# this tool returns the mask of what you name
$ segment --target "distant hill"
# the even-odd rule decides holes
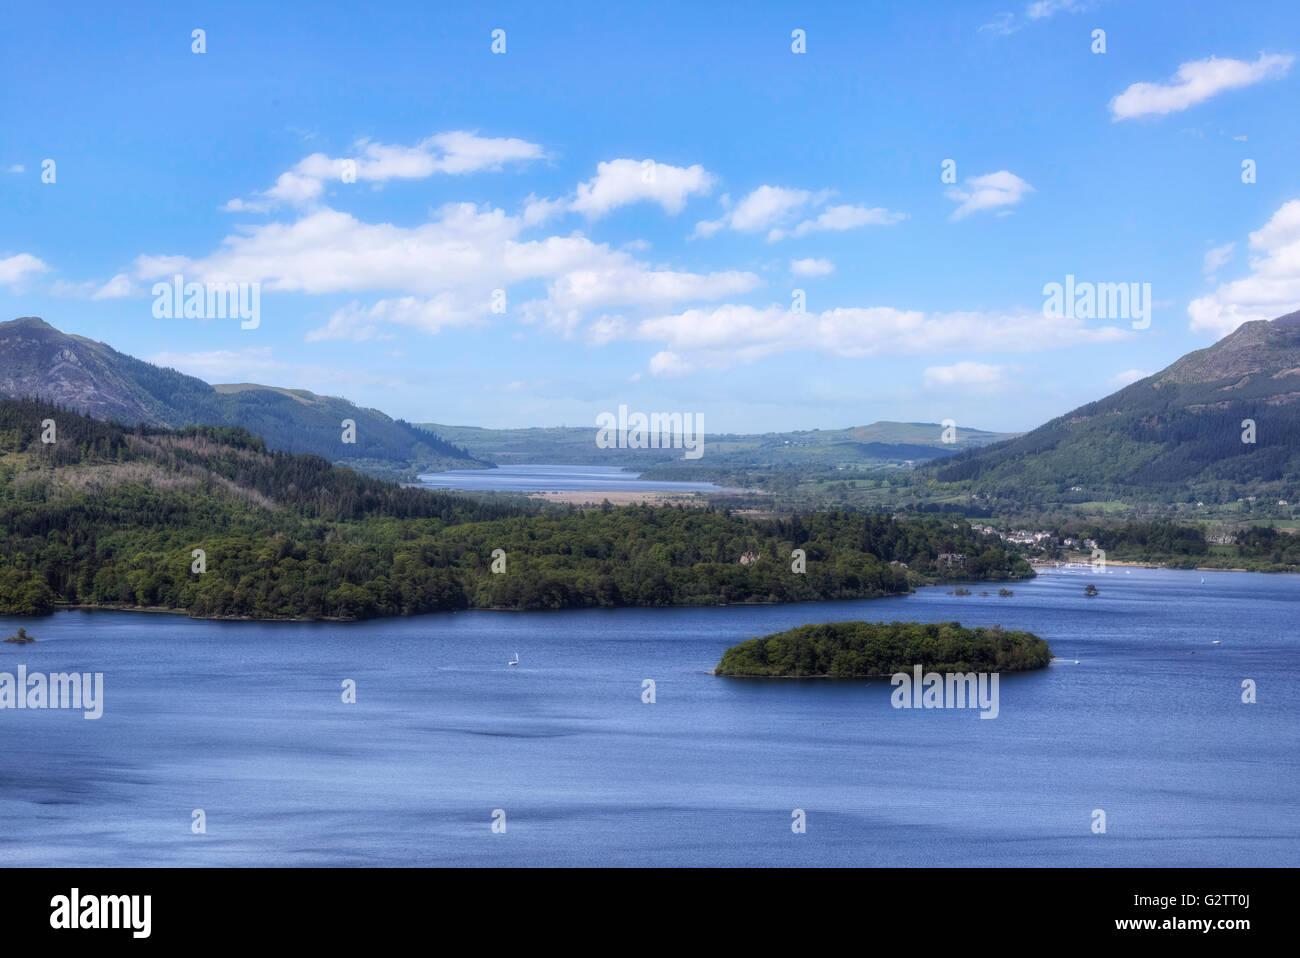
[[[979,495],[1025,503],[1155,502],[1214,505],[1233,504],[1255,497],[1257,510],[1286,510],[1300,497],[1300,311],[1276,319],[1246,323],[1213,346],[1186,355],[1167,368],[1106,397],[1057,418],[1018,438],[959,454],[941,463],[928,465],[923,472],[941,486],[958,484]],[[1250,438],[1244,420],[1254,421],[1254,442],[1242,441]]]
[[[943,443],[941,424],[884,422],[850,428],[755,434],[705,434],[705,453],[699,460],[684,460],[681,449],[601,449],[595,444],[596,425],[495,429],[434,423],[420,424],[481,457],[502,465],[519,464],[629,465],[644,468],[672,466],[685,470],[762,469],[786,467],[827,468],[879,468],[920,463],[1008,438],[1010,434],[958,427],[955,443]]]
[[[136,359],[85,337],[65,334],[37,317],[27,317],[0,324],[0,398],[38,398],[104,420],[171,428],[199,425],[240,427],[264,438],[269,448],[294,453],[310,453],[369,471],[395,475],[429,468],[463,468],[481,465],[472,456],[433,433],[389,417],[377,410],[360,408],[341,398],[316,395],[308,391],[249,384],[210,385],[203,380]],[[355,444],[344,444],[341,423],[346,418],[356,422]]]

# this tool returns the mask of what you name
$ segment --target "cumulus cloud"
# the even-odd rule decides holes
[[[584,262],[592,255],[593,243],[580,237],[554,238],[541,242],[516,243],[520,222],[498,209],[480,209],[472,204],[448,204],[431,221],[414,227],[364,223],[349,214],[322,207],[291,223],[268,223],[225,238],[219,250],[203,258],[145,256],[137,259],[135,268],[140,279],[166,278],[175,271],[201,282],[262,282],[265,291],[301,292],[312,294],[397,289],[419,294],[435,294],[449,287],[493,280],[490,289],[517,279],[534,277]]]
[[[596,219],[617,208],[639,202],[656,202],[667,212],[674,215],[680,212],[689,196],[711,192],[715,178],[698,164],[683,168],[649,160],[617,159],[598,164],[596,177],[578,185],[574,196],[566,205],[568,209]]]
[[[1089,327],[1081,320],[1045,318],[1040,311],[1022,311],[1000,314],[970,312],[935,314],[885,307],[836,308],[816,314],[795,313],[780,303],[765,307],[726,304],[710,308],[696,308],[640,321],[628,332],[631,338],[659,343],[670,360],[661,358],[651,371],[661,376],[668,367],[680,375],[684,369],[719,369],[793,351],[810,351],[842,357],[981,351],[1023,352],[1126,340],[1134,334],[1120,327]]]
[[[425,179],[437,174],[458,175],[488,170],[498,170],[508,163],[527,162],[544,158],[541,146],[516,138],[486,138],[467,131],[453,131],[432,136],[412,146],[389,145],[364,139],[354,143],[355,156],[348,158],[332,158],[323,153],[310,154],[280,176],[274,186],[246,200],[232,199],[222,209],[233,212],[265,212],[280,206],[305,206],[317,201],[323,193],[326,181],[343,182],[345,171],[354,174],[357,182],[380,184],[395,179]]]
[[[791,260],[790,270],[793,275],[807,277],[818,277],[828,275],[834,271],[834,264],[825,259],[811,258]]]
[[[1292,200],[1281,206],[1261,229],[1249,234],[1250,272],[1246,277],[1219,285],[1213,293],[1193,300],[1188,307],[1191,330],[1222,337],[1248,321],[1275,318],[1300,308],[1300,200]]]
[[[100,300],[122,298],[130,296],[135,290],[130,278],[125,274],[117,274],[106,283],[99,287],[90,297],[94,300]]]
[[[522,318],[570,333],[587,318],[587,312],[607,307],[654,308],[709,301],[747,293],[763,284],[753,272],[730,270],[702,273],[654,267],[635,258],[632,251],[614,249],[576,234],[527,240],[520,237],[526,222],[499,209],[448,203],[429,222],[413,227],[365,223],[346,213],[320,207],[291,223],[268,223],[227,237],[218,249],[205,257],[141,256],[135,262],[135,278],[146,282],[182,273],[190,282],[258,282],[264,291],[317,294],[377,292],[383,297],[368,306],[357,302],[335,312],[325,326],[311,332],[309,339],[373,339],[386,327],[404,327],[428,333],[484,319],[491,315],[494,291],[529,282],[546,283],[546,296],[508,308]]]
[[[0,286],[15,286],[20,282],[30,277],[47,271],[49,267],[37,257],[26,253],[21,253],[6,257],[0,256]]]
[[[754,232],[770,227],[786,218],[793,212],[802,208],[814,200],[812,191],[763,185],[754,190],[733,206],[730,205],[730,197],[724,197],[724,205],[731,206],[724,215],[716,220],[698,222],[695,228],[695,235],[707,237],[725,229],[743,232]]]
[[[1006,367],[970,361],[963,361],[952,365],[927,367],[923,373],[923,386],[928,389],[946,389],[956,387],[976,388],[982,391],[989,391],[1006,385],[1005,380]]]
[[[1173,78],[1167,83],[1137,82],[1111,100],[1110,111],[1114,121],[1150,115],[1164,115],[1184,110],[1203,102],[1224,91],[1243,88],[1263,81],[1280,78],[1287,73],[1294,59],[1291,55],[1261,55],[1253,62],[1213,57],[1181,64]]]
[[[537,226],[564,212],[567,207],[566,201],[541,198],[531,194],[525,201],[522,219],[525,226]]]
[[[652,375],[662,378],[678,378],[695,371],[695,365],[677,354],[670,351],[660,351],[651,357],[648,365]]]
[[[964,187],[952,186],[946,192],[947,198],[959,204],[951,215],[951,220],[960,220],[973,213],[1017,205],[1027,193],[1034,192],[1034,188],[1024,180],[1007,170],[1000,171],[967,179]]]
[[[678,214],[691,196],[709,194],[717,179],[698,164],[687,167],[678,167],[648,159],[640,160],[621,158],[599,163],[594,177],[579,184],[571,194],[562,198],[545,198],[530,195],[525,202],[522,218],[526,226],[538,225],[567,212],[580,213],[592,220],[601,218],[616,209],[641,202],[656,203],[672,216]]]

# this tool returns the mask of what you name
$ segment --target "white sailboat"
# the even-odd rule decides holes
[[[519,665],[519,658],[517,650],[514,655],[514,659],[506,664],[510,666],[515,666]]]

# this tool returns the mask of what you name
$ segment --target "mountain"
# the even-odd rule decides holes
[[[1055,419],[1018,438],[963,453],[920,471],[935,484],[935,494],[957,487],[991,499],[1031,506],[1076,503],[1122,505],[1136,503],[1182,504],[1186,508],[1231,508],[1290,516],[1291,504],[1300,499],[1300,310],[1270,321],[1247,322],[1213,346],[1188,354],[1160,372]]]
[[[959,450],[1007,439],[1009,434],[959,427],[953,443],[944,443],[942,424],[882,422],[856,427],[753,434],[705,433],[704,454],[699,460],[684,460],[681,449],[602,449],[595,444],[597,429],[593,419],[591,426],[499,429],[432,423],[420,424],[480,457],[502,465],[517,464],[631,465],[641,469],[670,468],[688,472],[793,467],[822,469],[843,467],[866,468],[896,467],[950,455]]]
[[[88,338],[64,333],[35,316],[0,323],[0,397],[37,398],[101,419],[126,424],[176,428],[193,425],[240,427],[264,438],[269,448],[292,453],[314,453],[335,462],[391,476],[432,468],[470,468],[484,464],[437,435],[372,409],[362,409],[343,399],[297,390],[243,383],[212,386],[200,379],[136,359]],[[355,422],[355,443],[344,443],[342,423],[346,418]]]

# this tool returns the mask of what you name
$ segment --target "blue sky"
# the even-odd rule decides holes
[[[93,4],[10,7],[0,44],[0,318],[39,314],[55,326],[216,382],[253,381],[330,392],[408,419],[496,426],[587,425],[614,408],[702,413],[708,432],[851,426],[881,419],[937,421],[1023,431],[1219,339],[1242,321],[1300,309],[1300,9],[1293,3],[969,2],[844,4],[483,4],[452,12],[425,4],[134,4],[123,14]],[[179,273],[188,281],[260,283],[260,325],[251,330],[230,319],[156,318],[152,285]],[[1149,283],[1154,304],[1147,329],[1123,317],[1068,319],[1045,315],[1043,287],[1072,274],[1081,282]],[[192,30],[205,30],[206,53],[193,53]],[[793,53],[793,30],[805,31],[806,53]],[[505,30],[505,53],[491,52],[495,29]],[[1105,30],[1105,53],[1092,53],[1095,29]],[[1242,182],[1244,160],[1255,162],[1255,183]],[[944,160],[954,161],[956,183],[942,181]]]

